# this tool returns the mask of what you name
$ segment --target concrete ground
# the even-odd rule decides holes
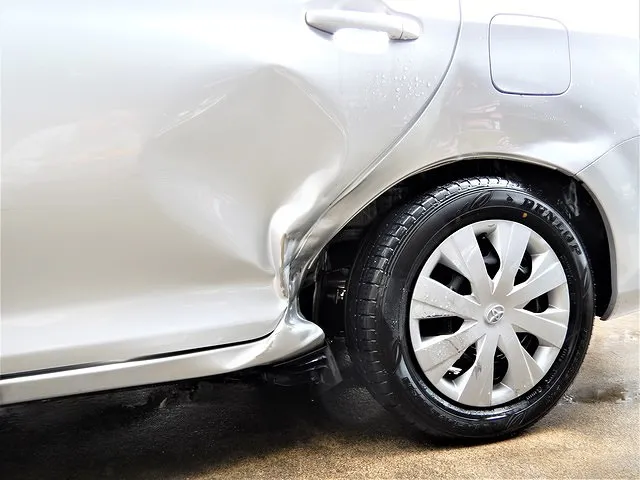
[[[639,318],[631,316],[607,322],[597,322],[588,357],[578,379],[560,404],[538,424],[517,438],[483,446],[438,445],[399,423],[372,400],[364,390],[345,385],[316,400],[301,393],[279,392],[242,384],[200,384],[200,388],[190,395],[171,387],[48,402],[7,408],[0,415],[0,479],[150,479],[173,478],[196,479],[223,478],[432,478],[436,477],[531,478],[640,478]],[[151,392],[157,401],[144,405]]]

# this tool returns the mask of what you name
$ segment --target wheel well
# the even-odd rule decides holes
[[[340,335],[344,328],[344,300],[348,275],[365,235],[381,221],[392,208],[423,192],[451,181],[473,176],[499,176],[528,185],[569,220],[581,239],[592,267],[596,294],[596,315],[603,315],[609,306],[612,294],[612,281],[610,257],[610,247],[604,220],[594,199],[584,186],[572,176],[551,168],[509,160],[495,159],[472,159],[444,165],[409,177],[392,186],[362,209],[327,245],[319,257],[313,281],[305,282],[307,286],[300,292],[300,306],[304,315],[322,326],[329,337]]]

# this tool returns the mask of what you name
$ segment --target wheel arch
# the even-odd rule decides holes
[[[438,165],[432,168],[418,171],[391,185],[363,207],[338,232],[326,245],[317,258],[316,274],[330,258],[340,258],[330,275],[331,281],[320,280],[313,283],[313,303],[302,310],[305,315],[325,328],[329,336],[341,330],[344,321],[338,300],[344,296],[345,279],[340,280],[339,270],[346,271],[348,261],[355,258],[368,231],[376,226],[392,208],[427,190],[449,182],[473,176],[499,176],[526,184],[536,191],[567,218],[580,237],[592,267],[596,294],[596,315],[606,318],[614,302],[616,287],[615,255],[610,226],[605,213],[594,194],[572,174],[545,165],[495,156],[489,157],[476,157]],[[332,305],[331,312],[323,315],[317,299],[330,298]]]

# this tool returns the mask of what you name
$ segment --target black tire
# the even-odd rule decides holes
[[[568,222],[530,188],[499,178],[472,178],[448,184],[425,194],[393,211],[366,240],[354,264],[348,286],[346,312],[348,349],[355,367],[375,399],[388,409],[428,434],[438,437],[478,440],[498,439],[516,434],[540,419],[559,401],[574,379],[583,361],[590,340],[594,316],[594,291],[590,267],[583,246]],[[525,224],[545,239],[557,256],[566,274],[570,300],[569,324],[564,344],[547,374],[534,388],[510,402],[494,407],[472,408],[453,402],[431,386],[416,362],[408,338],[408,305],[413,282],[425,260],[443,240],[459,228],[478,221],[490,219],[506,219]]]

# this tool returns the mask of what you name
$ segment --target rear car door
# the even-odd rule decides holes
[[[446,0],[316,0],[306,1],[284,0],[8,0],[2,6],[2,374],[18,375],[36,370],[114,361],[248,341],[270,334],[291,301],[282,293],[282,251],[290,232],[314,221],[348,185],[389,150],[429,105],[451,62],[460,25],[459,2]]]

